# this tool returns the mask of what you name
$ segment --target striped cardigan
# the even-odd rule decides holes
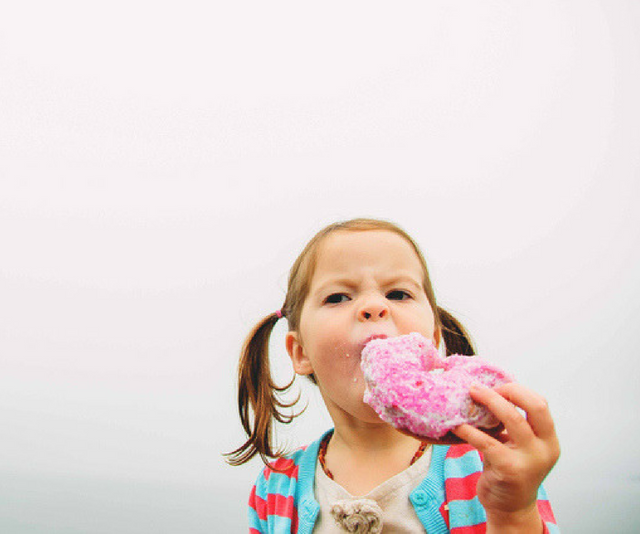
[[[478,451],[469,445],[433,446],[430,466],[427,476],[410,494],[410,499],[419,519],[429,534],[480,534],[486,531],[486,513],[476,497],[476,483],[482,471],[482,464]],[[306,448],[300,449],[289,456],[274,461],[274,469],[265,466],[251,492],[249,503],[249,530],[251,534],[267,533],[280,534],[287,533],[308,534],[312,532],[319,510],[319,505],[314,496],[314,480],[320,439]],[[545,533],[553,534],[560,533],[543,487],[538,492],[538,509],[543,520]]]

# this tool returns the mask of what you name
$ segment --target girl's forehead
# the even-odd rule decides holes
[[[419,273],[423,273],[423,267],[412,245],[404,238],[396,233],[384,230],[351,231],[345,230],[335,232],[327,236],[319,245],[318,252],[316,257],[315,274],[349,270],[367,266],[374,266],[391,269],[414,270]]]

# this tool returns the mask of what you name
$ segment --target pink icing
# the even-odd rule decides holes
[[[512,377],[499,368],[476,356],[453,355],[443,359],[432,342],[418,333],[393,338],[375,339],[366,344],[362,352],[361,366],[364,374],[365,386],[364,401],[369,404],[384,421],[417,435],[437,439],[462,423],[468,423],[480,428],[492,428],[498,426],[499,421],[488,409],[473,402],[469,394],[469,388],[472,383],[479,383],[491,388],[513,381]]]

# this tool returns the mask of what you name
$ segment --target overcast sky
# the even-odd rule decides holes
[[[235,374],[240,344],[257,319],[281,306],[289,267],[308,239],[326,223],[360,215],[397,221],[425,251],[439,303],[456,313],[471,332],[481,355],[502,365],[549,400],[563,447],[562,459],[545,482],[563,532],[604,533],[640,531],[639,357],[636,339],[640,317],[640,3],[632,1],[440,2],[126,2],[15,1],[0,12],[0,422],[0,531],[15,534],[104,534],[245,532],[247,496],[261,465],[256,461],[238,469],[226,466],[221,456],[244,440],[235,408]],[[299,381],[309,409],[280,439],[291,447],[310,442],[331,425],[314,389]],[[292,372],[284,351],[284,321],[272,337],[274,367],[283,382]]]

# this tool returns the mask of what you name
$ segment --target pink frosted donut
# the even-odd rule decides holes
[[[469,395],[469,386],[474,383],[479,383],[491,388],[513,381],[512,377],[497,367],[475,356],[452,355],[443,359],[430,340],[417,333],[392,338],[374,339],[367,343],[362,352],[361,366],[364,374],[365,386],[364,401],[374,409],[381,419],[404,431],[414,435],[437,440],[462,423],[468,423],[478,428],[489,429],[500,426],[500,422],[488,409],[474,402]]]

